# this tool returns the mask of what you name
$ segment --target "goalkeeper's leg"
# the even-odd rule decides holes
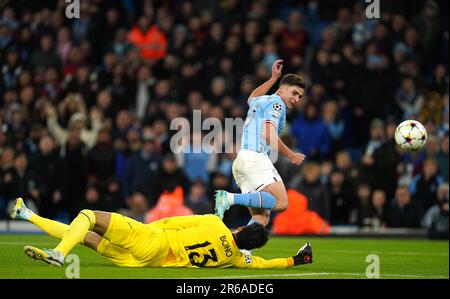
[[[53,234],[61,238],[61,241],[56,248],[52,250],[44,249],[43,250],[32,246],[25,246],[24,250],[27,255],[35,259],[42,260],[49,264],[57,266],[62,266],[65,258],[68,254],[77,244],[82,243],[86,236],[89,230],[93,230],[100,235],[103,235],[106,231],[109,225],[110,218],[110,213],[96,211],[96,212],[89,210],[82,210],[68,227],[64,227],[64,231],[62,233],[61,231],[63,227],[56,225],[57,228]],[[49,223],[43,217],[40,221],[46,222],[46,224],[54,229],[54,223]]]
[[[85,236],[83,244],[88,247],[96,251],[110,260],[114,263],[119,266],[134,267],[142,267],[142,262],[138,261],[130,252],[129,250],[122,247],[116,244],[111,243],[110,241],[96,233],[91,231],[89,231]]]
[[[68,232],[64,236],[59,244],[53,251],[59,252],[65,257],[77,244],[82,242],[85,238],[86,234],[91,230],[97,233],[98,235],[103,236],[107,230],[111,219],[111,214],[107,212],[95,211],[85,209],[81,211],[78,215],[72,222],[69,227]]]
[[[21,220],[25,220],[31,222],[43,231],[49,235],[58,239],[62,239],[69,229],[69,225],[56,221],[42,217],[38,215],[31,210],[27,208],[22,198],[17,198],[15,205],[10,215],[12,219]]]

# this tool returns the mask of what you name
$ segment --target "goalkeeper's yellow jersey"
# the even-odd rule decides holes
[[[252,268],[266,269],[273,268],[285,268],[293,266],[293,258],[279,258],[267,260],[259,257],[247,255],[241,253],[235,242],[232,233],[221,220],[220,218],[214,215],[196,215],[192,216],[186,216],[167,218],[148,224],[149,226],[162,229],[168,240],[170,249],[167,257],[160,266],[163,267],[223,267]]]

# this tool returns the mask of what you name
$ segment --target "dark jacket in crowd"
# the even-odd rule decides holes
[[[296,189],[305,195],[308,199],[308,209],[317,212],[319,216],[323,218],[328,221],[330,221],[330,198],[329,193],[326,187],[319,181],[314,183],[310,183],[303,181]]]
[[[133,191],[143,187],[154,179],[157,172],[160,166],[160,156],[155,153],[149,156],[144,155],[142,152],[143,151],[135,153],[128,162],[126,170],[125,179],[125,195],[131,195]]]
[[[395,228],[419,228],[421,225],[421,221],[423,213],[423,209],[417,201],[412,201],[404,207],[399,207],[395,201],[389,212],[389,219],[388,226]]]

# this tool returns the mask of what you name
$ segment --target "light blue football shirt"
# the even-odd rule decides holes
[[[241,143],[241,149],[246,150],[251,150],[256,152],[269,154],[270,147],[263,138],[264,123],[268,122],[272,123],[276,126],[278,135],[280,135],[285,128],[286,116],[286,106],[280,97],[275,94],[270,95],[266,95],[253,98],[249,100],[249,108],[246,120],[244,124]]]

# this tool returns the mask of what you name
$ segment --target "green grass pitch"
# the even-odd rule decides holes
[[[449,241],[411,240],[370,239],[314,237],[272,237],[264,248],[254,250],[253,254],[266,258],[285,257],[294,255],[298,249],[307,239],[311,242],[313,249],[313,264],[278,270],[213,269],[135,268],[119,268],[92,250],[78,245],[73,252],[80,257],[80,278],[193,278],[270,279],[343,278],[347,279],[366,278],[366,268],[369,264],[365,258],[370,254],[375,254],[379,256],[380,277],[388,279],[406,279],[449,278]],[[65,268],[51,267],[40,261],[33,261],[23,253],[23,245],[31,245],[52,248],[57,244],[57,240],[43,235],[18,235],[6,234],[0,236],[0,278],[65,278]]]

